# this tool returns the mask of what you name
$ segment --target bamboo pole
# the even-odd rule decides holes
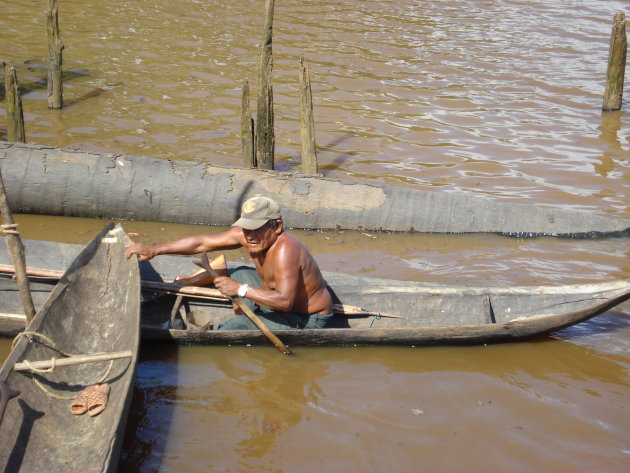
[[[5,65],[5,72],[4,76],[5,86],[6,108],[8,127],[7,141],[26,143],[24,127],[23,111],[21,98],[19,94],[17,75],[13,65]]]
[[[263,33],[263,40],[261,44],[259,64],[259,87],[257,99],[257,111],[255,131],[256,135],[255,143],[256,149],[256,160],[258,168],[267,169],[274,169],[274,163],[275,139],[274,132],[273,99],[273,90],[271,80],[273,66],[272,49],[272,39],[274,4],[274,0],[266,0],[266,18]]]
[[[154,291],[173,295],[205,299],[217,301],[226,301],[230,300],[217,289],[205,287],[193,286],[182,286],[178,284],[158,281],[141,280],[142,289]],[[357,316],[376,316],[396,318],[404,318],[406,317],[372,311],[360,307],[340,304],[333,304],[333,310],[335,314]],[[27,275],[33,277],[49,278],[52,280],[58,280],[63,276],[63,271],[47,269],[27,267],[26,270]],[[15,266],[6,264],[0,264],[0,273],[15,274]]]
[[[300,130],[302,150],[302,174],[318,174],[318,169],[313,112],[312,95],[310,78],[308,66],[304,64],[303,55],[300,59],[299,75],[300,91],[301,132]]]
[[[254,149],[254,124],[251,116],[249,95],[250,95],[249,83],[246,79],[243,84],[241,118],[241,136],[242,152],[243,168],[256,168],[256,157]]]
[[[35,310],[30,291],[28,278],[26,272],[26,268],[23,245],[18,233],[15,229],[17,225],[14,222],[8,203],[1,171],[0,174],[0,209],[3,224],[2,229],[6,234],[6,242],[15,270],[15,274],[26,317],[27,326],[35,314]]]
[[[48,107],[52,109],[60,109],[63,103],[62,64],[62,52],[64,48],[59,32],[57,0],[48,0],[47,23],[47,38],[49,57],[47,86],[48,96]]]
[[[603,111],[617,111],[621,109],[622,102],[627,50],[626,25],[625,16],[624,12],[618,12],[614,16],[610,42],[607,76],[602,108]]]
[[[45,370],[62,366],[68,366],[72,365],[105,361],[127,358],[131,358],[133,354],[131,351],[123,351],[119,352],[115,352],[89,355],[81,355],[65,358],[26,362],[19,362],[14,364],[13,370],[16,371],[41,370]]]

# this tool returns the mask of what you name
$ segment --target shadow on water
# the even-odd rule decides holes
[[[18,89],[21,96],[34,91],[43,90],[47,88],[47,65],[41,61],[37,60],[28,60],[21,64],[14,64],[18,77],[19,84]],[[62,81],[68,81],[89,75],[89,72],[81,69],[64,69],[62,72]],[[0,81],[0,101],[4,101],[6,94],[4,80]],[[4,71],[6,64],[2,63],[0,66],[0,73],[4,78]]]
[[[331,163],[321,167],[320,172],[324,177],[327,175],[327,171],[335,170],[354,158],[352,152],[339,153],[339,151],[335,148],[344,142],[356,136],[352,134],[345,134],[325,145],[318,146],[320,150],[337,154],[332,163]]]
[[[129,473],[143,471],[159,471],[174,415],[176,393],[178,386],[178,347],[173,345],[142,344],[138,363],[133,395],[118,468],[118,473]]]

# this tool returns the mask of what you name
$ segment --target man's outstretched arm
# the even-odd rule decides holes
[[[135,254],[138,255],[139,261],[147,261],[158,255],[165,254],[174,254],[191,255],[203,252],[232,249],[238,248],[243,246],[244,238],[242,229],[237,227],[233,227],[226,231],[215,234],[203,234],[191,236],[169,242],[152,245],[148,245],[143,243],[132,243],[125,246],[125,257],[128,258]]]

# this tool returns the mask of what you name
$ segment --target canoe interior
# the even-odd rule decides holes
[[[129,240],[122,228],[110,225],[97,236],[74,261],[43,304],[26,330],[47,336],[51,342],[34,335],[30,343],[26,336],[19,339],[0,371],[0,380],[22,393],[9,402],[0,429],[0,463],[6,471],[115,471],[133,384],[139,340],[140,298],[140,281],[137,263],[123,258],[123,247]],[[16,372],[11,369],[16,362],[45,360],[64,357],[52,348],[52,343],[68,354],[83,355],[131,350],[132,357],[114,361],[110,368],[109,361],[58,367],[47,373]],[[110,384],[111,391],[106,409],[97,416],[75,416],[70,411],[71,398],[88,385],[103,380]]]
[[[459,292],[451,288],[439,288],[404,286],[397,287],[376,285],[367,287],[338,285],[331,288],[336,302],[368,309],[373,315],[335,315],[333,327],[358,329],[373,328],[387,328],[406,329],[462,327],[511,323],[548,315],[571,313],[582,313],[592,315],[591,311],[602,310],[613,300],[617,303],[630,297],[630,284],[605,284],[601,286],[593,285],[575,286],[568,292],[558,291],[544,294],[534,288],[530,291],[512,294],[492,291],[492,288],[460,288]],[[231,305],[215,301],[188,298],[183,301],[182,307],[177,313],[177,317],[183,317],[190,313],[205,320],[209,319],[218,325],[233,316]],[[157,326],[166,322],[175,302],[174,296],[163,296],[144,302],[143,307],[143,325]],[[403,318],[386,317],[387,315],[395,315]]]

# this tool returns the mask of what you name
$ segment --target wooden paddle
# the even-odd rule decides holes
[[[273,344],[282,354],[292,354],[291,350],[283,344],[283,343],[274,333],[270,331],[260,319],[239,296],[229,297],[256,326]],[[221,276],[214,270],[210,266],[209,261],[206,253],[204,251],[201,255],[201,260],[194,260],[193,263],[204,269],[215,279]]]

